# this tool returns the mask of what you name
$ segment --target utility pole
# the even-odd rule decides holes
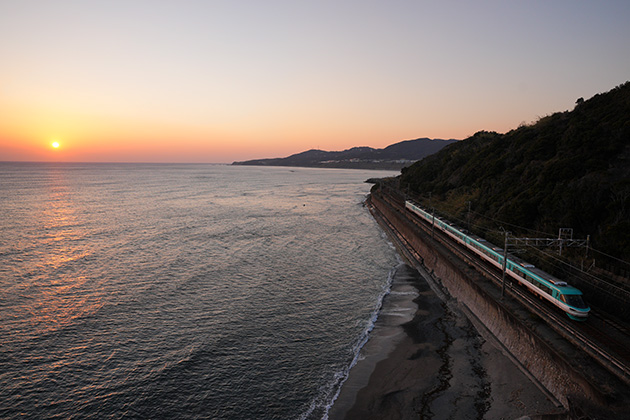
[[[468,206],[467,223],[467,229],[470,233],[470,223],[471,205],[471,201],[468,201]]]
[[[433,239],[434,237],[434,233],[435,221],[435,217],[434,212],[435,214],[434,208],[432,208],[432,226],[431,235]]]
[[[508,240],[509,232],[505,231],[504,251],[503,255],[502,274],[502,292],[501,294],[502,298],[504,297],[505,289],[506,267],[507,269],[507,258]]]
[[[559,247],[559,255],[562,256],[562,252],[564,243],[567,238],[568,238],[569,242],[573,240],[573,229],[571,228],[560,228],[559,231],[558,239]]]

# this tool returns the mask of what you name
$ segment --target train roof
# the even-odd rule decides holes
[[[531,268],[527,268],[528,271],[533,273],[544,280],[551,284],[563,294],[568,295],[581,295],[582,293],[580,290],[570,285],[565,281],[561,280],[546,272],[530,264]]]
[[[510,253],[508,255],[508,260],[520,266],[525,270],[538,277],[560,291],[560,293],[568,295],[580,295],[583,293],[578,289],[542,270],[522,259]],[[443,218],[434,215],[433,217],[442,223],[460,232],[469,238],[479,243],[481,246],[494,252],[502,255],[504,251],[503,248],[497,246],[480,237],[465,230]],[[414,202],[407,200],[407,203],[412,205],[427,214],[430,214]]]
[[[572,286],[565,283],[564,284],[566,285],[561,287],[557,286],[560,292],[565,295],[583,295],[583,293],[578,289]]]
[[[522,267],[528,269],[534,268],[536,267],[532,264],[524,260],[519,257],[515,256],[512,254],[510,254],[509,259],[517,264]]]

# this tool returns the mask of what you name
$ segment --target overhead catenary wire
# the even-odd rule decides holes
[[[589,250],[596,252],[602,255],[615,260],[619,262],[627,265],[630,266],[630,262],[623,260],[620,259],[608,254],[601,251],[597,250],[593,248],[589,248]]]
[[[525,245],[530,248],[562,264],[580,272],[582,274],[593,279],[605,284],[611,288],[624,293],[628,293],[629,291],[606,280],[596,276],[588,272],[584,271],[561,259],[555,255],[530,245]],[[590,282],[590,286],[594,287],[607,293],[614,293],[602,287]],[[558,265],[548,262],[552,266],[562,271],[567,274],[569,274],[566,269]]]
[[[474,211],[470,212],[482,218],[484,218],[493,221],[502,225],[508,226],[513,228],[517,228],[521,230],[539,234],[542,236],[552,238],[556,237],[556,235],[528,228],[510,223],[493,218]],[[595,252],[604,256],[612,259],[616,261],[624,264],[630,266],[630,262],[620,259],[604,252],[596,249],[589,245],[589,252]],[[488,231],[491,229],[485,229]]]
[[[598,281],[617,291],[628,293],[627,290],[603,278],[594,275],[581,269],[558,257],[530,244],[524,244],[529,248],[534,250],[572,269],[577,271],[590,278]],[[536,233],[549,238],[553,238],[555,236],[548,233],[526,228],[521,226],[505,222],[499,220],[476,212],[471,212],[480,217],[514,228],[517,228],[526,231]],[[630,265],[630,263],[619,259],[597,250],[589,246],[589,252],[595,252],[614,259],[625,264]],[[569,274],[564,267],[547,262],[552,266],[566,274]],[[591,286],[610,294],[612,291],[595,284],[591,284]],[[504,233],[495,230],[485,229],[486,232],[491,232],[498,236]]]
[[[556,238],[556,235],[529,228],[497,219],[469,209],[469,212],[477,217],[491,221],[503,227],[508,227],[523,232],[528,232],[536,234],[546,238]],[[488,227],[484,227],[477,223],[470,225],[469,220],[465,220],[449,213],[445,211],[440,210],[439,213],[458,224],[464,226],[469,226],[468,230],[486,234],[491,233],[499,236],[504,234]],[[594,252],[612,259],[623,264],[630,266],[630,262],[626,261],[620,259],[589,246],[589,252]],[[567,264],[574,269],[584,273],[609,285],[610,283],[605,280],[595,277],[592,274],[585,272],[577,267],[571,265],[568,263],[564,262],[562,263]]]

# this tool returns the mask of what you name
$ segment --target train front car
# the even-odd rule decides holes
[[[509,254],[507,265],[507,271],[514,280],[528,288],[530,292],[546,300],[566,313],[569,318],[579,321],[586,321],[591,308],[584,302],[581,291],[575,288],[519,258]],[[406,208],[430,223],[435,223],[436,228],[442,230],[454,239],[473,251],[481,258],[500,268],[502,264],[503,250],[495,246],[481,238],[474,235],[468,235],[449,224],[445,220],[432,215],[415,203],[408,200],[405,204]]]
[[[579,321],[585,321],[587,318],[590,311],[590,307],[585,302],[582,295],[582,292],[578,289],[568,285],[563,287],[558,287],[558,299],[569,318]]]

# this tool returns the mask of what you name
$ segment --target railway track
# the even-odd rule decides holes
[[[531,312],[537,315],[551,328],[578,348],[584,351],[601,365],[628,385],[630,384],[630,334],[624,326],[608,318],[605,313],[596,309],[591,309],[589,319],[585,322],[572,321],[567,316],[552,305],[548,304],[525,290],[516,283],[511,284],[506,278],[506,292]],[[494,282],[498,287],[502,287],[502,274],[497,268],[482,260],[475,254],[454,241],[439,229],[434,229],[427,223],[421,219],[409,214],[397,203],[388,200],[388,204],[401,213],[416,226],[427,233],[465,262],[475,267],[477,271]],[[389,225],[400,239],[403,235],[395,230],[395,226]]]
[[[558,312],[557,308],[540,301],[520,288],[512,286],[509,291],[512,296],[517,299],[531,311],[541,317],[549,326],[574,345],[584,351],[627,384],[630,385],[630,353],[621,341],[612,337],[610,328],[602,329],[602,325],[596,326],[592,318],[585,322],[577,323],[568,319],[564,313]],[[597,312],[591,310],[591,317]],[[604,318],[599,314],[600,320]]]

